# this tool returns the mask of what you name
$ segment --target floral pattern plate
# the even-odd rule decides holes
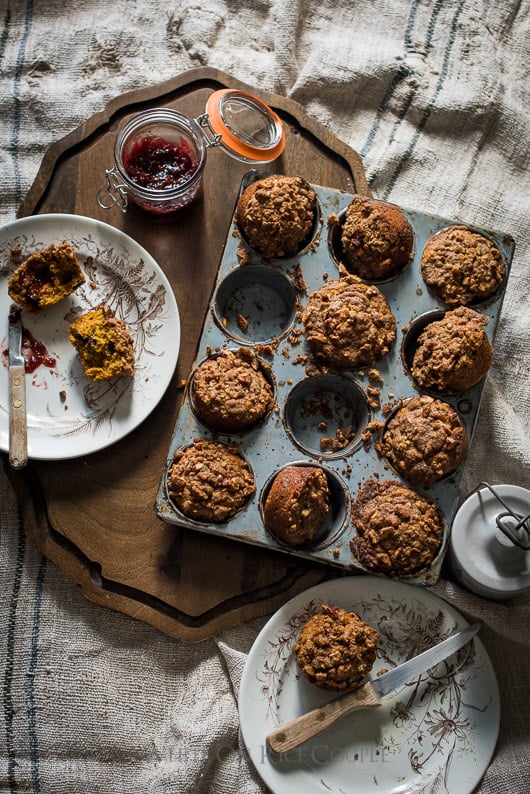
[[[292,653],[301,625],[325,603],[353,611],[381,632],[372,677],[401,663],[469,624],[455,609],[429,591],[414,586],[369,576],[356,576],[327,581],[301,593],[278,610],[258,635],[246,662],[239,695],[240,724],[244,743],[260,777],[273,792],[336,793],[423,794],[469,794],[476,786],[491,760],[498,734],[500,716],[499,695],[494,669],[482,644],[476,637],[463,649],[383,700],[378,708],[355,712],[293,751],[276,758],[266,753],[265,736],[274,728],[335,697],[319,690],[301,677]]]
[[[0,229],[0,328],[0,449],[7,451],[9,440],[7,345],[8,317],[11,301],[7,291],[8,279],[18,262],[13,260],[12,250],[20,247],[23,257],[50,244],[66,240],[74,245],[86,281],[75,293],[52,307],[38,314],[22,313],[23,326],[35,341],[30,342],[32,349],[43,344],[49,357],[31,373],[26,373],[28,448],[29,458],[49,460],[67,459],[100,450],[119,440],[138,426],[156,406],[166,390],[175,370],[180,346],[180,320],[175,296],[166,277],[151,255],[126,234],[107,224],[87,217],[65,214],[44,214],[14,221]],[[93,383],[86,377],[76,352],[68,339],[68,328],[73,319],[103,302],[107,303],[125,323],[134,340],[136,365],[134,378],[115,378],[107,382]]]

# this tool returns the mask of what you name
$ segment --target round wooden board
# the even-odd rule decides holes
[[[154,505],[182,395],[181,383],[188,377],[195,355],[241,179],[248,166],[229,159],[220,149],[209,150],[204,179],[204,196],[178,223],[156,224],[132,207],[125,215],[116,207],[106,212],[97,205],[96,192],[103,182],[105,169],[112,167],[115,132],[129,117],[149,107],[171,106],[195,118],[203,112],[210,93],[225,86],[252,92],[269,104],[280,116],[288,133],[285,153],[267,170],[302,175],[315,184],[371,195],[358,154],[332,135],[293,101],[250,87],[217,70],[200,67],[164,83],[120,96],[71,134],[56,143],[46,153],[36,179],[20,207],[19,217],[43,213],[61,212],[78,214],[108,222],[137,240],[159,262],[174,290],[181,313],[181,349],[176,374],[158,407],[135,431],[106,450],[68,461],[31,461],[23,472],[8,472],[17,492],[25,526],[32,542],[80,586],[89,599],[150,624],[176,638],[198,642],[232,625],[273,612],[295,594],[337,572],[325,566],[299,560],[287,554],[274,552],[165,524],[154,515]]]

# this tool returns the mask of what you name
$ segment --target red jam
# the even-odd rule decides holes
[[[123,164],[131,180],[141,186],[149,189],[164,190],[178,187],[186,182],[197,169],[197,159],[196,154],[186,141],[182,138],[177,142],[168,141],[160,137],[146,136],[134,140],[128,145],[123,153]]]
[[[56,365],[56,359],[50,355],[44,344],[38,340],[25,328],[23,330],[22,349],[25,365],[25,371],[32,374],[38,367],[42,365],[49,368],[54,368]]]

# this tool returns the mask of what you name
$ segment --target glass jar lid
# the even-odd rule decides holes
[[[202,126],[208,126],[217,139],[209,145],[220,145],[232,156],[245,162],[256,163],[267,163],[276,159],[285,149],[285,133],[280,118],[271,108],[255,96],[242,91],[231,89],[221,89],[212,93],[207,102],[205,115],[198,119]]]

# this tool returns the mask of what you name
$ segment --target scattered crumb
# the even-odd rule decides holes
[[[238,326],[240,330],[245,331],[248,329],[249,322],[246,317],[245,318],[242,314],[238,314],[236,320],[237,326]]]

